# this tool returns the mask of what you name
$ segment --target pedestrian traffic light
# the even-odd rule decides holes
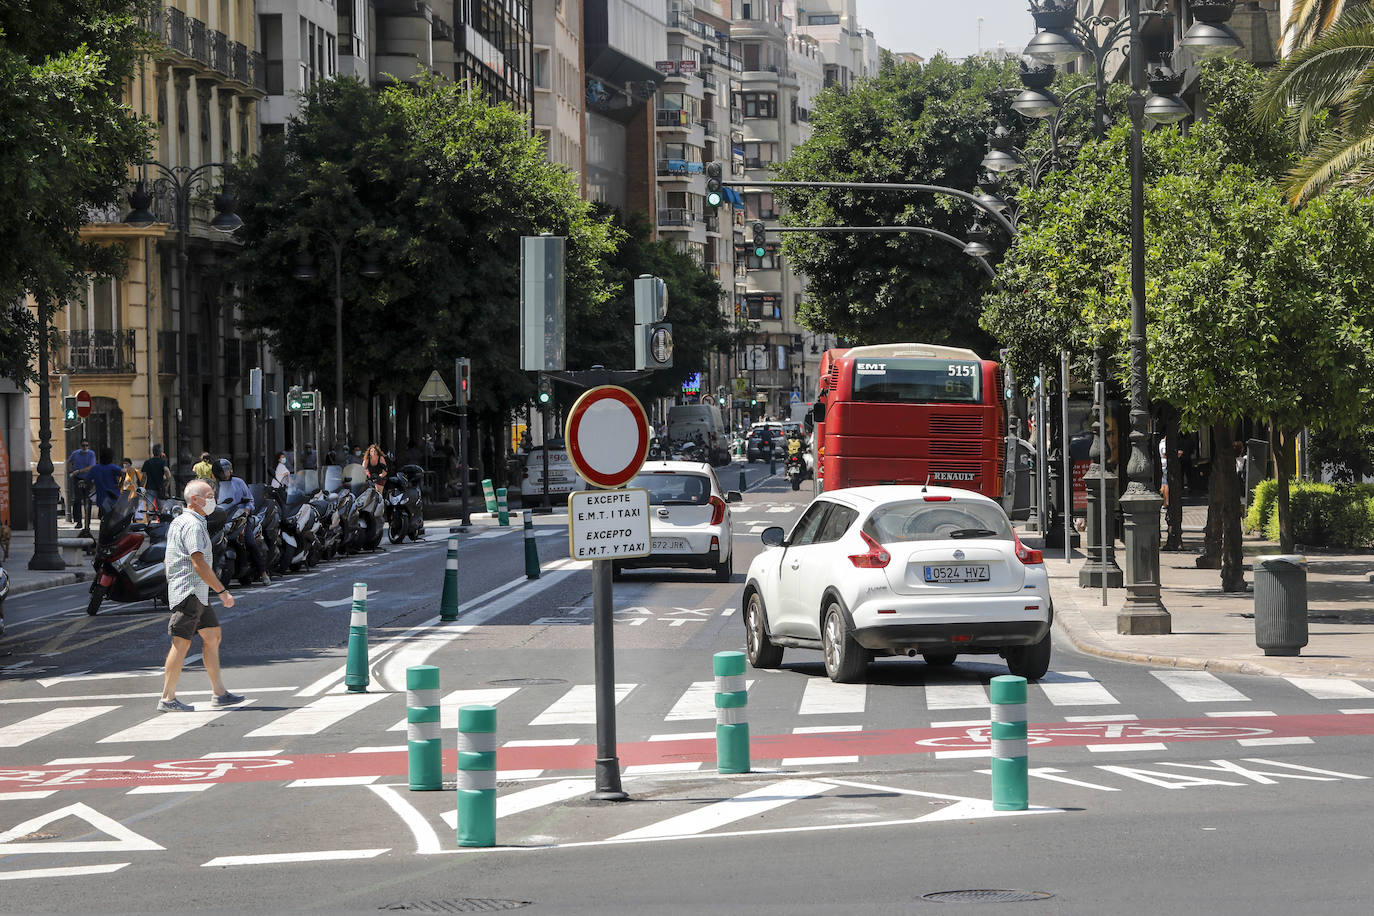
[[[546,407],[552,404],[553,400],[553,379],[542,375],[539,382],[538,399],[538,403],[540,407]]]
[[[706,205],[713,209],[718,208],[723,201],[722,180],[722,166],[720,162],[712,162],[706,165],[706,193],[705,197]]]
[[[471,362],[470,358],[459,358],[455,360],[457,381],[456,398],[456,406],[465,407],[469,404],[470,394]]]
[[[760,221],[754,221],[751,226],[752,243],[753,247],[754,255],[759,258],[763,258],[766,254],[766,235],[765,224]]]
[[[68,396],[64,398],[64,414],[66,422],[73,422],[78,419],[78,415],[76,405],[77,400],[75,396]]]
[[[289,388],[287,399],[287,408],[288,412],[295,413],[301,412],[303,408],[303,391],[301,386],[293,386]]]

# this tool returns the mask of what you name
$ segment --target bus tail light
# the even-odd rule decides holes
[[[861,531],[861,536],[870,549],[867,553],[848,556],[852,563],[858,568],[875,569],[881,569],[887,566],[891,558],[890,554],[877,542],[866,533]]]

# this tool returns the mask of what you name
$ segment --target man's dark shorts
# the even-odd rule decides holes
[[[170,636],[191,639],[199,629],[221,626],[213,610],[199,599],[193,592],[174,608],[168,626]]]

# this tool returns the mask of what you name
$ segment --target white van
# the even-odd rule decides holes
[[[727,431],[718,408],[708,405],[679,405],[668,408],[668,435],[671,442],[676,443],[694,439],[699,432],[704,442],[709,442],[712,435],[716,436],[720,444],[724,445]]]

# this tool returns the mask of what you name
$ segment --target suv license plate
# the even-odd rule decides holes
[[[681,538],[651,538],[651,548],[654,550],[682,550],[687,548],[687,543],[685,539]]]
[[[926,582],[939,583],[943,582],[960,583],[990,581],[990,567],[986,565],[938,565],[938,566],[924,566],[924,578]]]

